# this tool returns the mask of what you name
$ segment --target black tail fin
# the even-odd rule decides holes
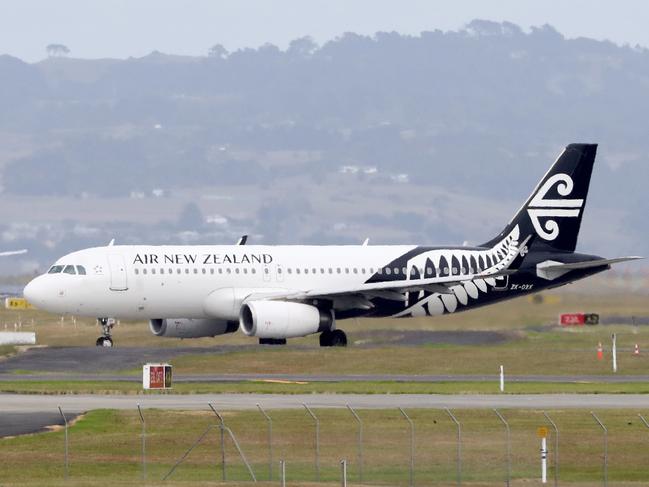
[[[564,150],[550,169],[545,175],[526,202],[503,231],[495,238],[483,245],[487,247],[493,246],[518,225],[521,235],[536,235],[531,248],[543,248],[556,251],[573,252],[576,246],[598,144],[570,144]]]

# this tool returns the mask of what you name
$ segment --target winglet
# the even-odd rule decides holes
[[[248,237],[248,235],[242,235],[237,242],[236,245],[240,246],[241,245],[245,245],[247,241]]]
[[[107,246],[111,247],[112,246],[114,245],[115,241],[114,237],[113,239],[111,239]]]

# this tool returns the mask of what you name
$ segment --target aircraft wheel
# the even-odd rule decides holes
[[[286,339],[263,338],[262,338],[259,339],[259,344],[262,345],[286,345],[287,341]]]
[[[96,346],[101,347],[113,347],[113,342],[111,338],[112,337],[110,337],[103,336],[98,338],[96,342]]]
[[[339,329],[331,331],[331,346],[336,347],[347,347],[347,339],[346,335],[344,331]]]
[[[332,332],[330,331],[325,331],[320,334],[319,338],[319,342],[321,347],[331,347],[332,345]]]

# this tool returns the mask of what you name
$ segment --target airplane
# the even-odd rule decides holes
[[[110,245],[81,250],[61,257],[46,273],[33,279],[23,290],[28,302],[45,311],[99,318],[103,333],[96,341],[96,346],[113,346],[111,332],[115,319],[149,320],[150,331],[156,336],[182,338],[212,337],[241,330],[245,335],[257,338],[260,344],[283,345],[290,338],[319,334],[320,346],[347,346],[347,336],[337,325],[337,321],[358,317],[422,317],[454,313],[561,286],[609,269],[612,264],[641,258],[633,256],[610,259],[575,252],[597,148],[597,144],[571,144],[566,147],[513,218],[497,236],[479,246],[436,247],[415,245],[374,245],[290,246],[246,245],[247,236],[234,245],[168,246],[134,245]]]

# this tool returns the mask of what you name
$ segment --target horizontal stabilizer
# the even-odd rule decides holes
[[[609,259],[601,259],[571,263],[557,263],[543,267],[546,270],[569,270],[584,269],[614,264],[629,261],[637,260],[644,258],[639,256],[627,256],[629,257],[624,257]]]

